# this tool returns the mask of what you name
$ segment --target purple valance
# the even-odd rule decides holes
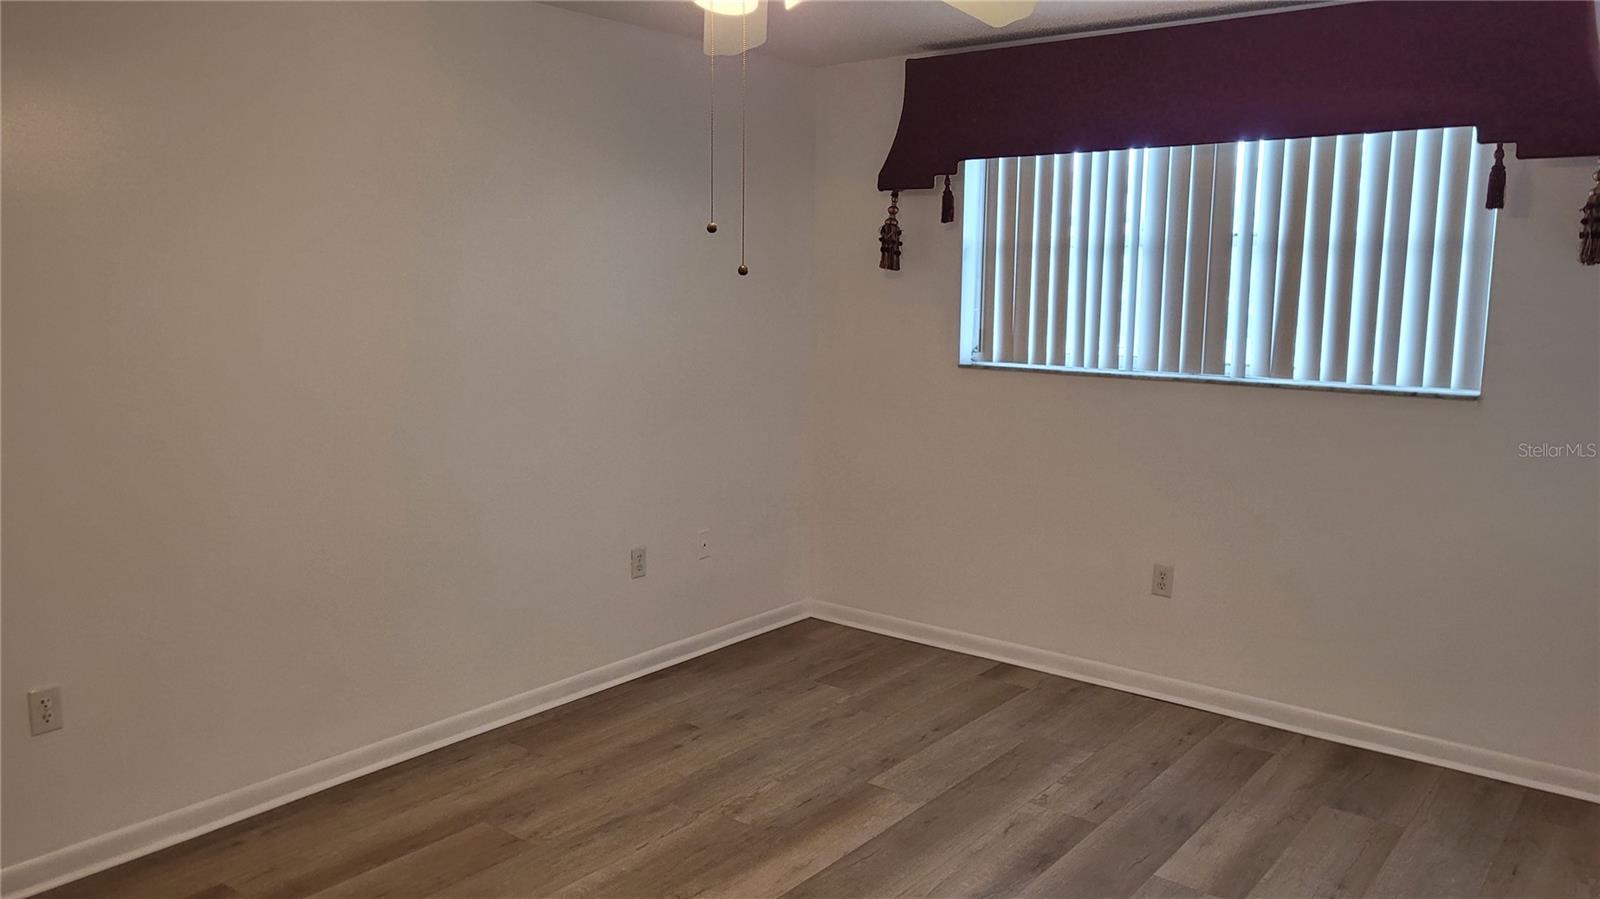
[[[1515,143],[1518,158],[1600,156],[1600,41],[1594,0],[1493,0],[1397,2],[1378,0],[907,60],[903,108],[896,137],[877,179],[880,191],[928,188],[966,159],[1317,136],[1473,125],[1481,142]]]

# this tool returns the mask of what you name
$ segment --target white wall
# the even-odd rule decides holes
[[[803,431],[810,333],[812,73],[758,56],[752,60],[751,277],[737,278],[735,130],[720,128],[721,235],[705,235],[705,67],[696,42],[532,4],[4,4],[4,364],[3,859],[8,864],[806,596],[808,592]],[[26,733],[23,691],[44,682],[64,685],[67,729],[35,740]],[[649,544],[649,577],[627,579],[627,549]],[[695,561],[695,530],[714,529],[714,558]],[[723,121],[734,121],[733,67],[725,67]]]
[[[817,175],[817,598],[1589,771],[1600,771],[1600,461],[1519,459],[1518,443],[1600,441],[1600,271],[1576,265],[1575,228],[1593,163],[1511,163],[1510,207],[1500,220],[1483,399],[1473,402],[958,369],[960,227],[939,225],[936,191],[901,196],[905,270],[895,275],[877,270],[875,235],[886,204],[873,185],[897,118],[903,64],[892,60],[832,68],[819,73]],[[1174,600],[1149,596],[1150,567],[1157,560],[1176,564]]]

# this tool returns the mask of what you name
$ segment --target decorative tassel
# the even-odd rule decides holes
[[[950,175],[945,175],[940,222],[947,224],[955,221],[955,210],[954,197],[951,185]]]
[[[1497,144],[1494,154],[1494,162],[1488,177],[1485,206],[1486,209],[1495,210],[1503,208],[1506,183],[1506,172],[1503,160],[1504,156],[1503,144]]]
[[[1582,211],[1580,238],[1579,261],[1585,265],[1600,265],[1600,168],[1596,169],[1595,177],[1596,185],[1591,191]]]
[[[900,260],[902,248],[902,232],[897,220],[898,208],[898,191],[891,191],[891,203],[888,207],[888,215],[880,229],[880,270],[897,271],[901,270]]]

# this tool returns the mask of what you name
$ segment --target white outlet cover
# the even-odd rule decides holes
[[[28,693],[30,728],[31,734],[38,735],[62,729],[64,725],[64,712],[61,701],[61,689],[58,685],[34,689]]]
[[[711,531],[708,529],[700,529],[697,533],[697,545],[698,553],[697,558],[702,560],[710,557],[711,553]]]
[[[647,570],[646,547],[639,546],[633,548],[630,552],[630,561],[629,566],[631,579],[645,578]]]
[[[1152,569],[1151,594],[1157,596],[1171,598],[1173,594],[1174,566],[1156,563]]]

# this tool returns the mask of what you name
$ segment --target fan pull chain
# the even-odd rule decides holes
[[[747,84],[748,50],[747,24],[748,15],[740,19],[741,55],[740,88],[740,263],[737,271],[740,276],[748,276],[749,270],[746,262],[746,132],[747,106],[746,102]]]
[[[710,51],[708,67],[709,71],[708,108],[708,217],[706,228],[707,233],[715,234],[718,229],[715,214],[715,97],[716,75],[716,30],[714,26],[709,29],[709,41]]]

